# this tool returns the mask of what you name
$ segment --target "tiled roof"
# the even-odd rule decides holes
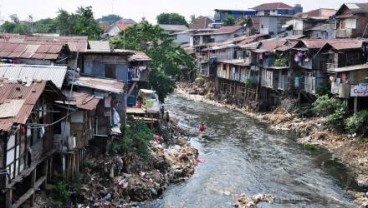
[[[50,85],[48,81],[34,81],[28,84],[20,83],[3,79],[0,82],[0,108],[2,111],[6,111],[6,113],[2,113],[0,117],[0,131],[10,131],[13,124],[25,124],[31,114],[33,108],[39,98],[46,88],[49,88],[55,90],[53,84]],[[55,91],[54,92],[58,93],[57,99],[63,99],[61,92]]]
[[[290,10],[294,8],[292,7],[291,6],[281,2],[275,2],[273,3],[267,3],[261,4],[257,6],[252,8],[253,9],[259,11],[267,10],[284,9],[288,9]]]
[[[8,64],[0,64],[0,77],[3,78],[14,80],[49,80],[53,82],[59,89],[61,88],[67,71],[67,67],[61,66],[34,65],[30,65]]]
[[[0,42],[19,43],[23,43],[39,45],[53,45],[57,44],[59,45],[63,45],[67,44],[71,52],[83,52],[87,50],[88,42],[88,37],[86,36],[30,36],[14,34],[3,34],[1,35],[0,36]]]
[[[197,18],[194,22],[189,25],[189,29],[203,29],[207,28],[209,24],[214,22],[214,21],[207,17],[200,17],[198,18]]]
[[[8,42],[1,40],[0,41],[0,57],[7,58],[23,58],[27,59],[50,60],[56,60],[62,52],[64,48],[65,49],[68,50],[68,46],[67,45],[59,44],[54,44],[32,43],[28,43],[22,42],[18,43]]]

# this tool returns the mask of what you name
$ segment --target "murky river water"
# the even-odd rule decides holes
[[[276,198],[274,204],[261,203],[259,207],[357,207],[348,196],[344,190],[350,186],[350,177],[346,176],[341,168],[331,161],[329,155],[322,151],[311,151],[305,149],[291,138],[284,135],[280,135],[268,129],[266,125],[261,124],[235,111],[189,100],[174,95],[168,98],[165,107],[180,118],[179,124],[183,127],[196,131],[201,120],[206,124],[208,138],[191,138],[192,143],[199,151],[200,157],[204,162],[199,164],[194,175],[187,181],[169,186],[160,199],[146,205],[145,207],[185,207],[194,208],[231,207],[236,200],[236,195],[242,193],[250,195],[261,193],[273,194]]]

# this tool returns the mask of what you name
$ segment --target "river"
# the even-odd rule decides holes
[[[186,99],[174,94],[168,98],[165,108],[180,119],[178,124],[184,128],[189,128],[196,132],[201,120],[207,125],[206,138],[191,138],[192,145],[198,149],[203,162],[198,165],[194,175],[186,181],[176,184],[170,185],[159,199],[145,205],[144,207],[179,207],[200,208],[232,207],[238,194],[244,193],[250,195],[261,193],[272,194],[276,197],[274,204],[261,203],[259,207],[358,207],[344,190],[350,186],[350,179],[343,167],[332,160],[330,155],[322,150],[310,151],[299,144],[290,136],[282,135],[270,130],[267,126],[247,117],[236,111]]]

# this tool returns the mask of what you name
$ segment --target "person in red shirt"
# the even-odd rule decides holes
[[[199,130],[202,134],[206,129],[206,128],[204,124],[205,123],[201,123],[199,127]]]

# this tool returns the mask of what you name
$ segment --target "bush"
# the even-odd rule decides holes
[[[332,114],[327,117],[327,124],[328,126],[337,130],[341,132],[344,130],[344,120],[346,113],[346,111],[344,107],[341,107],[337,109]]]
[[[55,205],[59,207],[62,207],[67,204],[70,200],[71,192],[70,194],[69,188],[67,184],[68,183],[62,182],[64,181],[59,181],[56,185],[53,191],[55,195],[56,202]]]
[[[316,101],[312,104],[313,108],[313,111],[318,114],[323,116],[327,116],[332,114],[336,112],[336,110],[343,108],[343,103],[338,99],[331,97],[330,97],[327,95],[322,95],[324,96],[319,96]]]
[[[361,134],[364,136],[368,135],[368,110],[363,110],[346,119],[345,125],[345,129],[346,129],[348,133],[354,133]]]
[[[152,141],[153,137],[153,131],[145,124],[143,120],[139,120],[135,121],[131,121],[128,125],[124,132],[124,135],[122,139],[118,140],[112,144],[111,148],[111,152],[114,154],[121,154],[136,153],[142,157],[146,159],[149,157],[150,153],[149,149],[150,141]]]

